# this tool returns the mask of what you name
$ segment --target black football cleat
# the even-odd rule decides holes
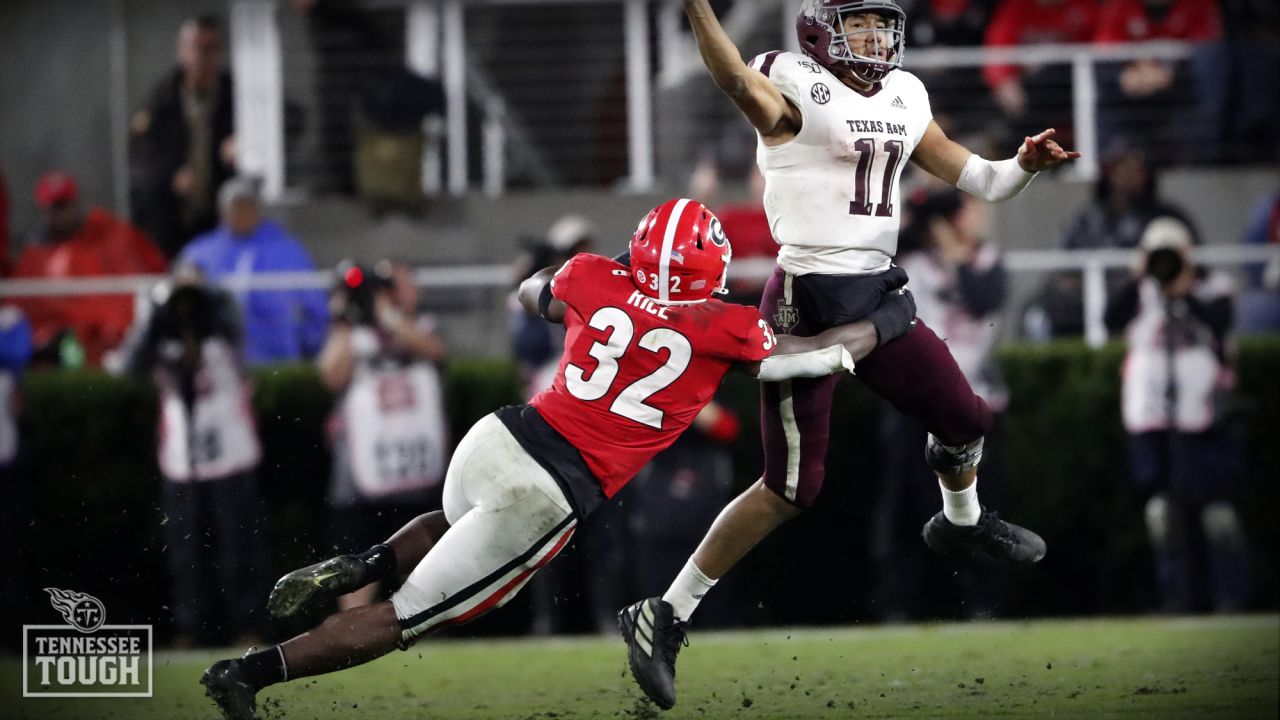
[[[686,635],[687,623],[675,619],[672,606],[659,598],[648,598],[618,612],[618,627],[628,647],[629,665],[634,678],[644,693],[662,709],[670,709],[676,702],[675,681],[675,662],[681,647],[688,645]]]
[[[256,711],[255,690],[244,677],[239,660],[221,660],[206,670],[199,682],[206,687],[206,695],[213,700],[220,710],[225,720],[256,720]]]
[[[1033,564],[1040,561],[1046,554],[1047,548],[1043,539],[1035,533],[1020,526],[1000,520],[995,511],[989,511],[983,506],[977,525],[971,526],[958,526],[951,523],[941,511],[926,523],[922,531],[922,538],[932,550],[941,554],[966,553],[978,559],[998,563]]]
[[[367,567],[361,559],[352,555],[342,555],[286,574],[277,581],[269,596],[267,606],[271,614],[276,617],[289,617],[314,600],[322,598],[330,599],[355,591],[366,584]]]

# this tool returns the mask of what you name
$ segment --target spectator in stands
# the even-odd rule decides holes
[[[690,176],[688,196],[716,206],[716,214],[733,245],[733,258],[742,268],[741,261],[754,258],[775,259],[778,251],[764,208],[764,179],[755,163],[756,135],[749,125],[735,121],[724,126],[710,145],[710,149],[700,157]],[[732,302],[757,305],[766,278],[755,279],[737,271],[728,283]],[[724,185],[728,183],[745,185],[748,193],[743,202],[723,203]]]
[[[1280,162],[1280,72],[1275,71],[1280,65],[1280,4],[1272,0],[1234,0],[1222,6],[1225,35],[1223,41],[1198,48],[1192,64],[1201,115],[1198,126],[1205,129],[1200,146],[1204,151],[1201,159],[1206,161],[1263,164]]]
[[[22,600],[31,589],[26,582],[26,568],[34,565],[33,558],[27,555],[25,548],[29,547],[18,531],[30,522],[30,505],[27,499],[28,485],[18,473],[20,396],[18,385],[33,351],[31,327],[19,308],[10,304],[0,305],[0,487],[5,491],[5,502],[0,503],[0,544],[17,552],[16,563],[10,563],[6,571],[0,574],[0,610],[6,618],[20,615]]]
[[[982,45],[992,13],[994,0],[918,0],[914,3],[902,3],[911,19],[907,29],[910,36],[908,46],[915,47],[946,46],[961,47]]]
[[[1145,152],[1132,146],[1116,142],[1104,155],[1101,165],[1101,176],[1096,184],[1093,201],[1076,216],[1060,243],[1064,249],[1075,250],[1136,247],[1148,224],[1156,218],[1173,216],[1189,228],[1198,243],[1194,225],[1181,209],[1159,198],[1157,172],[1151,165]],[[1034,304],[1033,314],[1044,317],[1051,337],[1083,335],[1084,324],[1081,278],[1076,271],[1052,275]],[[1120,271],[1108,274],[1108,288],[1114,292],[1125,280],[1125,274]]]
[[[1136,147],[1120,143],[1113,145],[1104,157],[1101,176],[1095,186],[1094,200],[1076,216],[1061,242],[1064,249],[1136,248],[1148,223],[1158,217],[1173,216],[1191,228],[1197,244],[1199,240],[1192,224],[1184,211],[1158,197],[1158,175],[1146,152]]]
[[[697,159],[697,163],[690,174],[688,197],[697,198],[710,206],[722,204],[725,183],[740,184],[749,184],[753,172],[758,172],[755,161],[757,141],[756,133],[748,126],[740,122],[730,122],[720,127],[711,138],[704,143],[705,149]]]
[[[1246,245],[1270,245],[1277,249],[1270,262],[1263,265],[1254,265],[1246,268],[1248,283],[1240,298],[1236,330],[1241,333],[1275,332],[1280,330],[1280,191],[1264,199],[1256,208],[1243,240]]]
[[[21,278],[74,278],[161,273],[166,269],[166,259],[141,231],[100,207],[84,210],[75,178],[66,172],[48,172],[37,181],[34,194],[42,219],[42,227],[24,249],[15,266],[13,276]],[[130,294],[24,298],[19,303],[31,320],[41,361],[56,360],[66,347],[82,347],[84,361],[93,366],[100,365],[104,353],[120,344],[133,321],[134,299]]]
[[[328,316],[327,300],[323,290],[252,290],[245,287],[255,274],[291,271],[310,271],[316,268],[305,248],[278,223],[263,216],[258,180],[241,176],[228,180],[219,192],[218,200],[222,221],[218,228],[194,239],[182,252],[182,258],[198,267],[212,280],[241,284],[235,291],[244,315],[246,361],[251,365],[311,358],[318,352],[325,339]]]
[[[733,251],[733,260],[738,263],[738,269],[743,268],[742,262],[748,260],[764,260],[771,263],[775,261],[779,247],[773,237],[764,206],[764,179],[758,168],[753,167],[748,177],[749,195],[747,201],[719,206],[715,211],[726,235],[731,240]],[[770,269],[760,273],[758,277],[748,277],[739,270],[735,276],[728,281],[729,301],[757,306]]]
[[[563,327],[532,316],[523,310],[513,294],[509,303],[510,331],[513,355],[526,388],[525,397],[529,399],[550,385],[555,375],[563,342]],[[590,251],[594,244],[595,228],[584,216],[569,214],[558,219],[550,228],[545,238],[526,241],[526,251],[517,262],[516,278],[519,282],[543,267],[561,264],[577,253]]]
[[[988,230],[985,204],[953,188],[940,188],[913,195],[907,209],[910,218],[897,261],[911,278],[910,286],[917,303],[917,315],[944,338],[964,376],[993,412],[994,427],[984,442],[981,478],[984,496],[998,495],[1002,479],[1000,450],[1000,417],[1008,403],[1008,393],[993,351],[1000,332],[999,314],[1007,296],[1008,278],[997,248],[982,238]],[[932,507],[912,490],[918,481],[932,481],[933,475],[919,459],[919,448],[927,433],[921,423],[885,406],[880,431],[884,455],[871,551],[879,571],[879,585],[874,594],[878,612],[885,620],[933,616],[944,608],[930,604],[932,590],[951,587],[961,595],[966,612],[972,617],[991,616],[1000,600],[999,579],[995,574],[957,568],[941,561],[920,543],[918,518]]]
[[[313,162],[304,169],[313,187],[321,193],[332,192],[349,195],[358,189],[357,178],[365,185],[374,185],[372,194],[382,200],[400,187],[394,183],[402,174],[373,173],[356,176],[361,170],[356,155],[361,140],[366,140],[360,111],[367,110],[370,91],[384,99],[381,107],[401,111],[417,106],[428,96],[441,95],[438,83],[428,89],[405,70],[403,13],[391,8],[380,8],[359,0],[290,0],[289,6],[305,20],[314,53],[316,106],[315,115],[316,150]],[[365,151],[364,162],[382,170],[404,168],[394,160],[397,151],[385,156],[385,143]],[[412,188],[420,194],[420,183]]]
[[[1183,613],[1203,608],[1207,601],[1219,611],[1238,611],[1246,606],[1249,592],[1248,549],[1232,499],[1243,472],[1240,449],[1223,398],[1234,386],[1228,339],[1232,310],[1232,282],[1226,273],[1201,269],[1193,263],[1193,237],[1190,227],[1172,216],[1152,220],[1142,234],[1139,252],[1130,280],[1109,299],[1105,319],[1109,330],[1125,332],[1127,350],[1122,379],[1122,417],[1130,438],[1131,473],[1136,484],[1147,495],[1146,524],[1155,557],[1164,611]],[[1207,551],[1207,564],[1197,557],[1199,547]]]
[[[249,401],[250,389],[242,363],[243,336],[235,303],[227,292],[206,286],[199,272],[192,266],[179,266],[172,282],[156,288],[152,312],[135,333],[126,368],[133,377],[153,379],[159,392],[158,462],[163,478],[162,503],[177,646],[234,641],[240,645],[253,644],[261,594],[255,565],[260,553],[257,519],[261,516],[254,473],[260,459],[260,447]]]
[[[435,330],[435,319],[418,312],[418,293],[408,264],[384,261],[369,269],[345,262],[339,269],[339,282],[330,299],[332,318],[328,338],[317,360],[321,381],[339,398],[328,426],[333,458],[328,500],[333,512],[332,541],[335,548],[359,547],[384,541],[416,516],[439,509],[448,452],[440,367],[446,356],[446,347]],[[377,601],[380,588],[373,584],[338,599],[342,610]]]
[[[994,0],[917,0],[901,3],[911,20],[907,25],[907,46],[913,48],[927,48],[932,46],[967,47],[982,45],[995,3]],[[999,112],[988,94],[981,92],[981,79],[974,74],[972,66],[958,67],[913,67],[912,72],[916,73],[930,90],[929,101],[934,117],[950,137],[969,134],[988,129],[993,114]]]
[[[210,16],[201,16],[182,23],[177,40],[177,67],[156,83],[146,107],[134,115],[131,121],[130,159],[132,215],[135,222],[153,236],[168,256],[174,258],[191,238],[217,225],[216,190],[236,172],[232,81],[224,66],[225,40],[220,21]]]
[[[1004,111],[1012,136],[1018,140],[1039,131],[1046,124],[1058,130],[1057,139],[1069,148],[1073,143],[1070,67],[1064,64],[1022,67],[1014,64],[992,64],[983,68],[983,76],[998,106]],[[996,8],[985,34],[985,46],[993,48],[1056,43],[1078,43],[1091,41],[1098,5],[1092,0],[1002,0]]]
[[[1104,144],[1111,139],[1123,137],[1141,137],[1162,164],[1175,164],[1195,158],[1208,133],[1187,120],[1204,114],[1195,112],[1197,94],[1187,62],[1142,58],[1125,63],[1103,64],[1099,70],[1100,110],[1098,114],[1100,138]],[[1217,0],[1113,0],[1102,5],[1093,41],[1105,44],[1174,40],[1203,43],[1219,41],[1223,31]],[[1222,113],[1223,107],[1215,107],[1211,112]]]

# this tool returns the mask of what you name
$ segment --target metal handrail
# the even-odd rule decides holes
[[[1103,321],[1106,298],[1105,272],[1110,269],[1131,267],[1135,251],[1120,249],[1095,250],[1013,250],[1004,254],[1004,264],[1012,272],[1080,271],[1083,275],[1082,287],[1086,341],[1095,348],[1105,342],[1107,335]],[[131,275],[110,277],[0,280],[0,298],[72,296],[122,294],[143,297],[157,284],[167,279],[165,275]],[[499,264],[416,268],[414,282],[421,288],[456,290],[472,289],[499,290],[511,288],[515,279],[511,266]],[[334,282],[334,272],[323,270],[300,272],[276,272],[226,278],[218,284],[231,291],[328,289]],[[1208,266],[1237,266],[1256,263],[1280,262],[1280,245],[1214,245],[1195,248],[1195,262]],[[734,277],[746,279],[765,279],[773,272],[774,262],[766,257],[737,260],[733,266]]]
[[[132,294],[149,289],[168,278],[164,275],[126,275],[121,276],[74,278],[29,278],[0,280],[0,298],[98,295],[103,294]],[[1085,271],[1095,267],[1103,270],[1128,267],[1133,263],[1134,251],[1121,249],[1095,250],[1011,250],[1003,254],[1004,266],[1014,272]],[[515,280],[511,266],[503,264],[418,267],[414,272],[414,280],[418,287],[448,289],[487,289],[511,287]],[[219,284],[231,291],[328,289],[334,281],[334,273],[329,270],[263,273],[225,279]],[[1280,260],[1280,245],[1213,245],[1195,248],[1195,262],[1209,266],[1234,266]],[[774,261],[764,258],[734,260],[732,267],[733,276],[744,279],[765,279],[773,272]]]
[[[1143,59],[1180,60],[1191,56],[1199,44],[1181,41],[1159,40],[1153,41],[1113,44],[1075,43],[990,47],[935,47],[919,49],[908,48],[904,56],[904,68],[927,67],[979,66],[991,64],[1041,65],[1046,64],[1069,64],[1082,55],[1094,62],[1113,62]]]

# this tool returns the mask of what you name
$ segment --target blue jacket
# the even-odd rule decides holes
[[[17,307],[10,305],[0,305],[0,372],[12,375],[16,383],[31,357],[34,349],[32,329],[28,320]],[[5,412],[5,407],[0,407],[0,412]]]
[[[251,365],[310,358],[318,352],[325,339],[328,321],[327,294],[322,290],[257,290],[235,293],[244,317],[245,361]],[[251,234],[245,237],[233,237],[224,225],[191,241],[180,254],[181,259],[193,263],[212,281],[232,279],[242,274],[315,270],[315,264],[302,245],[273,220],[263,220]]]

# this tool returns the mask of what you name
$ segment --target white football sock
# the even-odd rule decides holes
[[[697,566],[691,556],[662,598],[673,606],[675,618],[684,621],[688,621],[700,602],[717,581],[708,578]]]
[[[939,481],[943,502],[943,512],[948,521],[957,526],[972,526],[977,524],[981,511],[976,492],[977,478],[968,488],[961,491],[952,491],[947,488]]]

